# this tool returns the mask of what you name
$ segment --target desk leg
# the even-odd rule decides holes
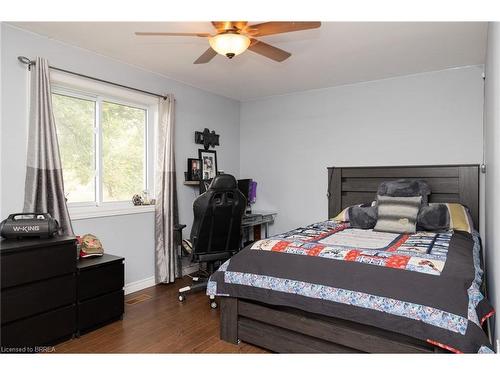
[[[241,249],[243,249],[245,246],[250,240],[250,233],[251,227],[244,227],[243,229],[241,245]]]
[[[261,225],[255,225],[253,228],[254,236],[253,240],[256,241],[261,239]]]

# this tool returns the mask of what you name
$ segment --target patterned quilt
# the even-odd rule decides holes
[[[350,320],[415,337],[454,352],[491,352],[492,347],[482,328],[484,321],[495,312],[481,292],[482,277],[480,240],[477,233],[471,235],[464,232],[419,232],[415,234],[397,234],[350,228],[348,224],[338,224],[332,221],[325,221],[253,243],[226,262],[210,278],[206,294],[252,299],[271,304],[292,307],[315,313]]]

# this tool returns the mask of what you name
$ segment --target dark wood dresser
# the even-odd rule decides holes
[[[1,330],[0,343],[3,352],[7,348],[22,348],[49,345],[63,340],[72,336],[76,331],[77,316],[76,301],[76,286],[77,254],[75,237],[59,237],[52,239],[11,240],[0,239],[1,295]]]
[[[77,266],[78,270],[77,275],[77,294],[78,304],[77,335],[84,333],[121,318],[124,312],[124,258],[108,254],[104,254],[102,257],[88,258],[79,260]]]

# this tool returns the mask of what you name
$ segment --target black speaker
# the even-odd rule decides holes
[[[17,213],[7,216],[9,217],[0,223],[0,235],[5,238],[23,238],[27,237],[50,238],[57,234],[60,227],[56,219],[55,219],[48,213]]]

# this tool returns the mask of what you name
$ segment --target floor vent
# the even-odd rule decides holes
[[[152,296],[148,294],[142,294],[138,296],[125,301],[126,304],[129,305],[134,305],[148,300],[152,298]]]

